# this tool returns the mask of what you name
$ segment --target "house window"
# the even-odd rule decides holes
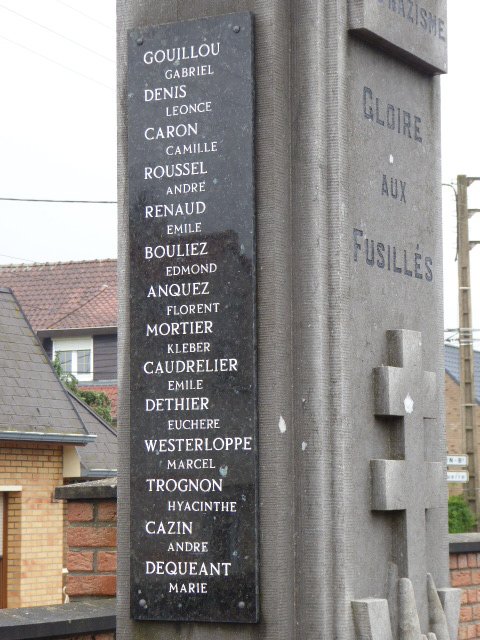
[[[79,381],[93,381],[93,338],[89,337],[79,337],[77,338],[61,338],[53,340],[53,346],[52,355],[53,359],[58,358],[64,372],[73,374]]]
[[[63,371],[67,373],[72,373],[72,367],[73,351],[56,351],[56,355],[58,358]]]

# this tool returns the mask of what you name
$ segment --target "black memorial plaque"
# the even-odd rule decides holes
[[[130,233],[131,451],[131,612],[136,620],[243,622],[258,622],[255,259],[253,156],[253,34],[251,13],[240,13],[129,31],[128,74],[128,150]]]

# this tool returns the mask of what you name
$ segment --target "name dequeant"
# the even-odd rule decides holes
[[[175,576],[228,576],[230,568],[232,563],[228,562],[209,562],[187,561],[146,561],[146,575],[153,574]]]

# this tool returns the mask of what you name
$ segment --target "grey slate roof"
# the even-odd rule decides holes
[[[95,442],[89,444],[84,447],[78,447],[77,451],[79,455],[81,464],[81,473],[82,477],[94,478],[115,476],[117,472],[117,456],[118,452],[117,443],[117,432],[97,415],[83,402],[73,394],[69,392],[73,403],[89,433],[97,436]]]
[[[69,396],[59,381],[42,347],[24,315],[15,297],[9,289],[0,288],[0,440],[36,440],[77,444],[85,444],[95,439],[88,432]]]
[[[448,345],[444,345],[445,361],[445,370],[454,380],[458,384],[460,384],[460,367],[459,348],[452,345]],[[480,404],[480,352],[474,350],[474,374],[475,388],[476,402]]]

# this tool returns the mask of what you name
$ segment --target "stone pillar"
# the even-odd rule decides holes
[[[432,573],[437,587],[448,587],[447,504],[442,398],[443,354],[439,128],[439,71],[443,71],[446,28],[445,1],[425,0],[422,4],[379,0],[223,0],[162,0],[118,0],[119,162],[119,433],[120,441],[119,504],[118,637],[122,639],[177,639],[354,640],[361,625],[377,624],[360,637],[380,638],[391,616],[393,639],[397,632],[397,579],[412,579],[422,635],[429,633],[426,572]],[[253,12],[255,30],[257,259],[260,540],[260,623],[254,625],[132,622],[129,616],[129,390],[128,367],[129,340],[126,151],[126,29],[246,10]],[[378,625],[369,606],[371,601],[384,617]]]

